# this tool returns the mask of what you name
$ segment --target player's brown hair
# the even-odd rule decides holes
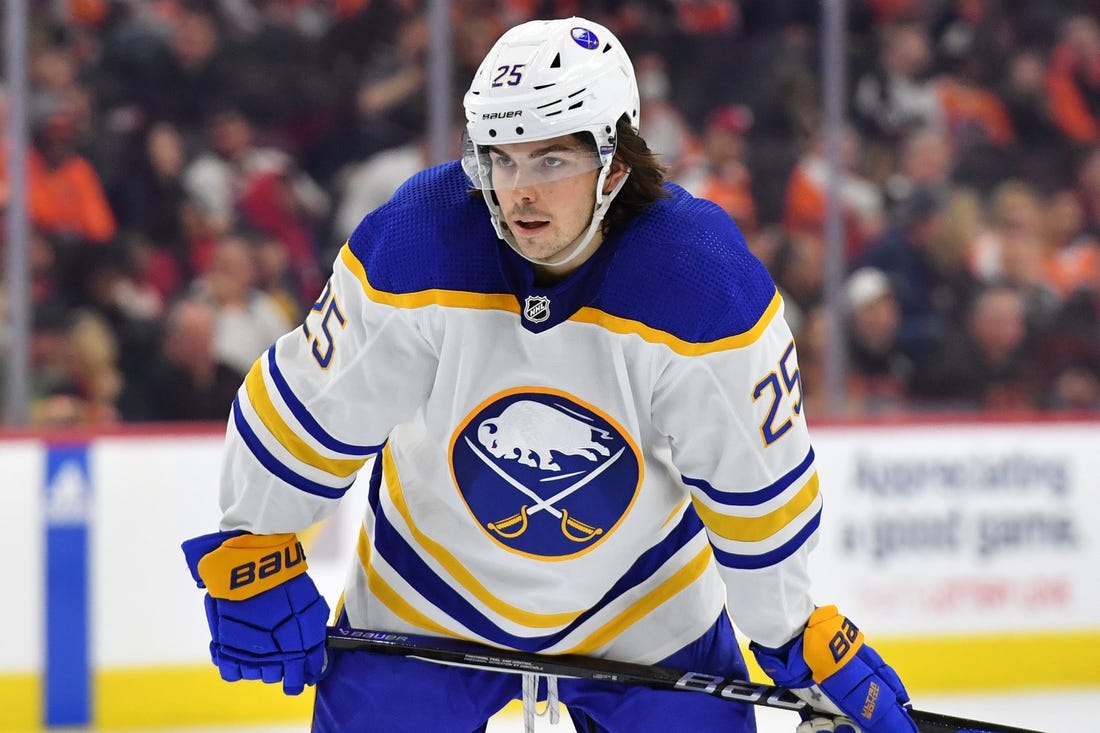
[[[601,224],[601,229],[605,234],[624,228],[650,205],[658,200],[670,196],[663,186],[667,170],[659,161],[643,137],[632,129],[629,118],[624,114],[619,120],[616,127],[617,143],[615,162],[630,167],[630,173],[622,189],[613,201]]]

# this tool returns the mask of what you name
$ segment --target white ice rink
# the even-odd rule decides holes
[[[920,709],[962,717],[1004,724],[1047,733],[1100,733],[1100,689],[1051,691],[1034,694],[1007,693],[975,695],[940,695],[919,697],[915,706]],[[126,729],[127,733],[308,733],[305,726],[248,727],[239,726],[230,728],[218,727],[188,728]],[[767,709],[758,709],[758,733],[793,733],[797,719],[792,713]],[[518,716],[499,716],[490,723],[488,733],[522,733],[522,724]],[[574,733],[574,729],[564,715],[558,726],[551,725],[546,718],[536,718],[536,733]]]

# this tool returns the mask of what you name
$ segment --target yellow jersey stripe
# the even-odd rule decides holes
[[[688,500],[686,497],[672,510],[660,526],[662,529],[679,516]]]
[[[459,308],[467,308],[487,310],[501,310],[519,314],[519,304],[511,294],[488,294],[438,289],[432,289],[407,293],[395,293],[379,290],[371,285],[361,262],[351,250],[349,245],[345,243],[340,252],[340,258],[349,271],[359,280],[367,297],[374,302],[399,308],[417,308],[435,304]]]
[[[596,308],[583,307],[570,317],[570,321],[591,324],[620,335],[637,335],[647,342],[664,345],[680,355],[697,356],[746,347],[756,342],[779,312],[783,301],[777,290],[762,315],[749,330],[710,342],[690,342],[636,320],[612,315]],[[367,297],[374,302],[399,308],[416,308],[432,305],[460,308],[503,311],[517,314],[521,311],[515,297],[510,294],[488,294],[438,289],[432,289],[407,293],[395,293],[379,290],[371,285],[361,262],[346,243],[340,252],[341,261],[359,281]]]
[[[409,512],[391,452],[388,446],[382,452],[383,472],[391,501],[411,531],[417,544],[428,552],[462,587],[484,605],[500,616],[514,623],[531,628],[559,628],[573,622],[584,611],[543,614],[531,612],[506,603],[487,589],[450,553],[440,544],[431,539],[416,527]]]
[[[691,342],[683,340],[667,332],[650,327],[638,321],[612,315],[600,310],[588,307],[582,308],[570,318],[570,320],[592,324],[621,335],[637,335],[648,342],[665,345],[678,354],[685,356],[698,356],[746,347],[751,345],[757,341],[778,313],[782,303],[782,299],[777,290],[768,306],[752,328],[744,332],[709,342]]]
[[[294,458],[302,463],[342,478],[349,476],[361,468],[367,459],[336,459],[323,456],[303,441],[295,431],[289,427],[277,410],[267,389],[262,372],[261,359],[254,363],[245,380],[246,392],[250,402],[265,427]]]
[[[367,585],[377,598],[395,615],[408,623],[440,636],[450,637],[455,636],[453,631],[444,627],[413,607],[382,578],[370,563],[371,544],[365,528],[361,526],[356,551],[360,563],[367,577]]]
[[[590,654],[619,636],[629,627],[699,579],[703,574],[711,562],[712,552],[709,545],[705,545],[691,561],[635,603],[595,631],[574,647],[562,653]]]
[[[747,517],[731,516],[717,512],[694,496],[692,500],[697,512],[707,528],[724,539],[742,542],[758,542],[774,535],[809,507],[819,494],[819,476],[815,470],[806,483],[787,503],[773,511],[757,517]]]

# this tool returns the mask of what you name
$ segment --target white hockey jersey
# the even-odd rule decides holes
[[[426,171],[407,181],[390,202],[365,217],[335,261],[333,275],[302,326],[281,338],[251,369],[232,407],[222,479],[223,528],[268,533],[299,531],[331,513],[368,457],[377,451],[357,551],[343,595],[348,619],[356,627],[454,636],[521,650],[597,655],[645,663],[658,661],[703,635],[726,607],[738,628],[760,643],[775,647],[796,635],[812,610],[805,559],[815,541],[821,507],[814,456],[805,426],[794,345],[775,286],[724,211],[675,187],[622,232],[609,236],[593,257],[562,283],[546,288],[535,285],[531,266],[495,237],[483,204],[455,162]]]

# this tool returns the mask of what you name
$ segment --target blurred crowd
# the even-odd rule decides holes
[[[839,314],[823,308],[827,159],[821,136],[821,4],[815,0],[559,0],[451,0],[455,120],[460,125],[460,96],[485,52],[504,29],[529,18],[582,14],[615,30],[634,59],[642,98],[642,132],[678,184],[723,206],[740,225],[751,248],[768,266],[783,293],[798,342],[805,397],[812,413],[825,410],[825,353],[841,339],[847,360],[844,414],[956,410],[1100,410],[1100,12],[1091,0],[848,0],[846,123],[841,152],[845,274]],[[326,278],[335,253],[363,214],[383,202],[406,177],[428,164],[426,62],[431,39],[423,0],[57,0],[31,3],[28,201],[32,226],[29,251],[33,307],[31,423],[41,425],[225,419],[235,391],[255,359],[280,335],[300,323]],[[0,154],[0,204],[5,210],[11,185],[4,149]],[[6,94],[0,89],[0,127],[6,128]]]

